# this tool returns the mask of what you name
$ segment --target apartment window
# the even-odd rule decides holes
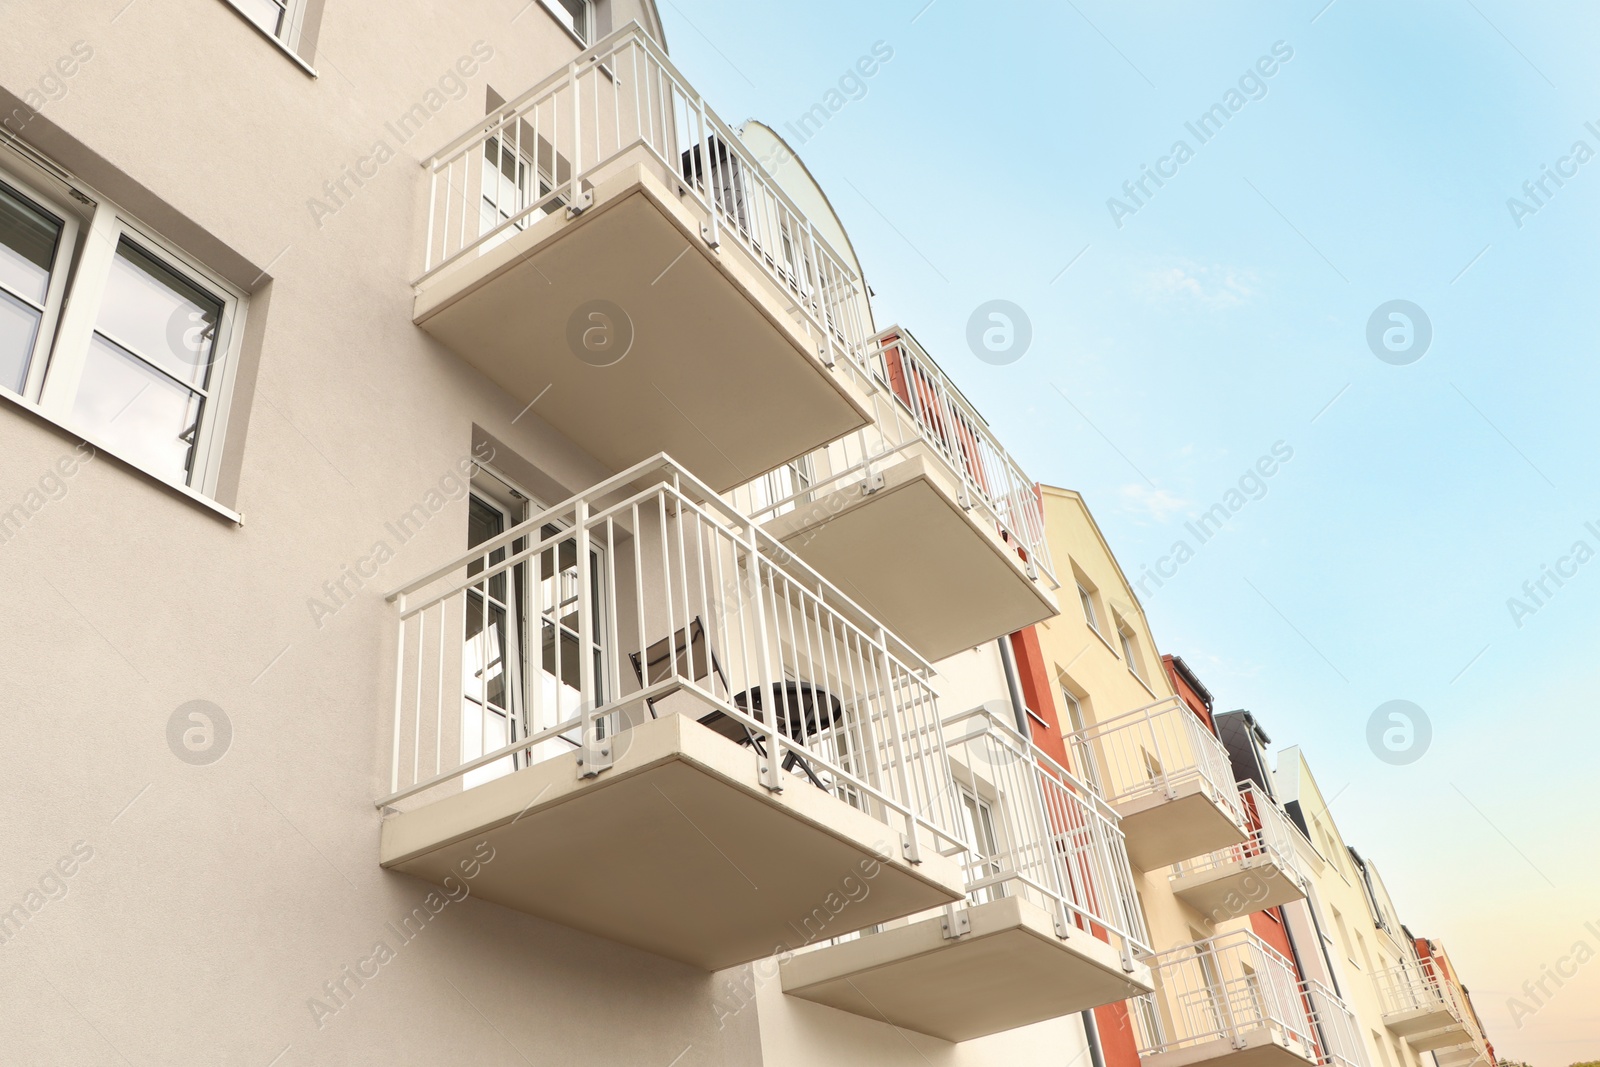
[[[543,5],[557,21],[582,43],[586,45],[594,41],[593,3],[588,0],[540,0]]]
[[[22,192],[21,187],[0,182],[0,387],[25,395],[43,370],[55,324],[62,303],[76,230],[75,219],[44,207],[39,197]]]
[[[1072,770],[1088,785],[1098,793],[1103,793],[1103,787],[1090,742],[1081,736],[1087,725],[1087,719],[1081,701],[1064,674],[1058,672],[1059,685],[1067,720],[1067,727],[1070,734],[1070,750],[1073,763]]]
[[[806,494],[813,482],[811,457],[805,456],[765,474],[750,483],[749,514],[762,520],[791,512],[806,499]]]
[[[991,804],[964,786],[960,788],[967,831],[970,839],[976,847],[978,859],[974,873],[980,879],[988,879],[997,876],[1001,870],[999,842]],[[998,886],[988,886],[981,890],[980,895],[984,901],[996,899],[1003,895]]]
[[[248,19],[267,34],[291,49],[296,48],[299,41],[306,0],[227,0]]]
[[[1098,633],[1100,629],[1092,593],[1082,583],[1078,583],[1077,587],[1085,619],[1089,626]]]
[[[1117,630],[1121,652],[1126,662],[1128,669],[1137,678],[1144,682],[1144,676],[1141,663],[1138,656],[1137,643],[1131,628],[1119,619],[1117,623]]]
[[[245,299],[243,295],[192,262],[99,197],[16,160],[13,169],[0,171],[0,385],[48,418],[159,479],[206,495],[214,491]]]

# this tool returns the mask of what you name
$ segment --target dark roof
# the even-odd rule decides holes
[[[1204,701],[1208,709],[1212,708],[1214,701],[1213,696],[1186,663],[1181,656],[1170,654],[1169,658],[1177,672],[1182,678]]]

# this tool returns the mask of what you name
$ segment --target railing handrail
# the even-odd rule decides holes
[[[1170,710],[1180,710],[1198,719],[1181,697],[1176,695],[1161,698],[1110,717],[1087,724],[1082,731],[1074,731],[1075,735],[1084,740],[1093,740],[1141,721],[1147,721]]]
[[[672,61],[670,57],[635,19],[590,45],[540,81],[476,121],[470,128],[434,152],[422,165],[436,171],[451,158],[457,157],[480,137],[522,111],[527,104],[565,82],[577,67],[598,62],[603,55],[614,52],[623,43],[636,43],[658,63],[687,97],[704,106],[704,99]],[[742,156],[744,161],[762,175],[767,173],[755,155],[745,147],[735,131],[707,105],[704,113],[732,143],[728,147]],[[770,182],[771,190],[782,203],[803,220],[807,215],[779,185]],[[822,248],[848,268],[848,264],[819,233],[814,237]]]
[[[969,893],[1011,882],[1026,885],[1060,907],[1060,921],[1100,927],[1121,940],[1129,967],[1134,956],[1145,957],[1152,952],[1118,814],[1087,786],[1035,745],[992,707],[981,705],[942,719],[947,752],[969,754],[972,744],[999,760],[986,771],[994,779],[983,783],[1001,794],[992,798],[1004,807],[1002,825],[1032,829],[1044,839],[1001,842],[1000,868],[974,880],[972,871],[985,869],[987,859],[973,850],[973,862],[967,865]],[[976,780],[983,778],[984,766],[968,765],[964,770]]]
[[[399,601],[402,617],[422,609],[410,607],[406,598],[494,551],[505,549],[539,527],[571,511],[579,501],[595,502],[634,486],[659,470],[664,478],[649,482],[635,492],[649,493],[662,484],[670,485],[683,501],[708,517],[707,509],[714,509],[729,526],[745,531],[774,563],[808,586],[814,585],[819,595],[858,616],[852,622],[866,632],[878,631],[878,646],[922,674],[932,675],[935,669],[922,655],[776,538],[735,508],[663,451],[609,477],[555,505],[546,508],[386,595],[388,602]],[[695,491],[692,496],[684,492],[684,486]],[[504,564],[496,564],[494,571],[504,569]],[[483,576],[473,575],[473,584]],[[621,505],[613,501],[607,509]]]
[[[930,377],[944,400],[966,418],[966,426],[982,437],[982,442],[993,451],[1012,484],[1009,492],[1027,492],[1038,521],[1038,530],[1023,530],[1014,516],[1010,521],[998,514],[997,507],[1002,501],[996,498],[994,489],[975,476],[959,456],[951,457],[958,474],[966,484],[987,502],[997,522],[1008,531],[1028,550],[1053,586],[1059,587],[1047,538],[1044,534],[1043,506],[1035,495],[1037,482],[1031,479],[1001,442],[984,417],[908,330],[897,323],[879,331],[870,344],[880,354],[890,347],[902,347],[913,356],[919,369]],[[934,428],[927,425],[923,414],[895,393],[885,379],[883,385],[891,397],[912,419],[924,438],[945,450],[950,443],[934,438]],[[955,427],[944,427],[945,435],[957,435]],[[878,377],[878,368],[874,365],[873,374]]]
[[[585,180],[636,146],[642,147],[679,180],[679,189],[708,212],[708,242],[715,245],[725,230],[748,247],[759,268],[794,298],[791,310],[801,316],[820,344],[841,349],[852,363],[865,370],[871,317],[859,313],[865,299],[859,275],[848,259],[829,243],[799,204],[777,183],[732,127],[719,116],[636,19],[587,47],[536,84],[477,121],[434,153],[424,165],[432,177],[426,254],[419,284],[513,227],[518,227],[553,194],[581,195]],[[451,241],[453,177],[458,164],[464,165],[463,180],[470,179],[473,153],[479,144],[499,143],[502,167],[505,145],[514,130],[521,151],[521,125],[531,113],[535,120],[546,103],[552,105],[549,194],[541,192],[525,204],[514,194],[513,211],[467,238],[467,214],[476,194],[463,195],[456,223],[462,231],[457,241]],[[584,111],[583,80],[598,68],[617,91],[609,109],[616,128],[607,133],[600,120],[605,110],[595,89],[593,111]],[[574,139],[569,160],[553,140],[566,122]],[[680,102],[684,119],[692,118],[695,135],[680,138],[675,126]],[[436,215],[441,175],[445,180],[445,212],[442,224]],[[573,98],[568,117],[558,114],[561,95],[570,90]],[[624,85],[633,90],[632,110],[622,107]],[[777,229],[752,236],[749,224],[773,226]],[[636,86],[625,80],[642,65],[645,71]],[[687,161],[669,157],[683,149],[698,154]],[[623,118],[638,124],[632,136],[625,135]],[[586,134],[593,134],[591,159],[585,154]],[[535,170],[543,150],[535,137]],[[435,241],[443,239],[436,258]]]
[[[1228,1036],[1236,1040],[1248,1025],[1276,1028],[1314,1055],[1318,1045],[1306,991],[1297,969],[1290,960],[1250,930],[1239,930],[1164,950],[1147,961],[1159,979],[1158,991],[1173,1010],[1173,1024],[1181,1032],[1167,1034],[1153,1005],[1157,992],[1147,996],[1149,1022],[1141,1022],[1141,1055]],[[1195,1027],[1195,1017],[1184,1010],[1195,996],[1214,1006],[1207,1014],[1208,1026]],[[1238,998],[1241,992],[1249,993],[1249,1003],[1243,1006]],[[1248,1007],[1246,1014],[1237,1016],[1235,1007]]]
[[[1195,958],[1197,949],[1208,947],[1215,951],[1231,950],[1237,947],[1247,946],[1261,950],[1267,959],[1276,964],[1281,964],[1295,973],[1294,965],[1290,959],[1250,929],[1241,929],[1169,948],[1152,954],[1150,961],[1152,969],[1164,966],[1169,962],[1181,962]]]
[[[968,718],[981,717],[990,724],[1012,745],[1027,747],[1039,764],[1094,804],[1096,812],[1114,820],[1120,826],[1121,816],[1094,788],[1073,772],[1063,767],[1049,754],[1018,732],[1016,726],[1005,717],[987,705],[979,705],[971,709],[947,716],[942,724],[946,729]],[[946,736],[947,746],[957,742]]]
[[[931,677],[897,658],[888,632],[666,456],[657,456],[497,535],[400,593],[390,787],[379,808],[453,783],[462,789],[577,749],[579,772],[593,776],[620,759],[611,738],[659,714],[654,703],[685,691],[696,696],[691,718],[733,721],[758,756],[763,785],[783,789],[780,771],[795,768],[816,786],[890,824],[904,819],[906,855],[914,861],[922,830],[947,855],[967,848],[952,816],[950,771]]]

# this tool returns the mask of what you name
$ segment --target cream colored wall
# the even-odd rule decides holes
[[[296,1065],[539,1062],[747,1064],[760,1061],[755,1015],[718,1023],[713,976],[473,899],[441,900],[431,885],[379,869],[377,796],[387,787],[386,729],[393,672],[393,610],[382,594],[465,548],[465,501],[453,499],[402,546],[384,528],[454,472],[480,425],[569,493],[609,473],[411,324],[411,284],[421,258],[426,156],[483,114],[488,87],[507,97],[541,79],[578,49],[541,9],[513,0],[468,4],[325,2],[313,80],[219,0],[147,0],[116,6],[21,0],[7,4],[0,62],[5,115],[81,40],[95,53],[22,132],[24,138],[252,296],[244,370],[234,405],[224,501],[246,516],[239,528],[105,456],[93,461],[0,552],[7,621],[0,628],[0,762],[8,802],[0,807],[0,901],[20,902],[78,841],[89,857],[0,952],[0,1060],[31,1064],[211,1063]],[[72,436],[0,401],[0,500],[15,501],[77,443]],[[168,717],[196,698],[219,705],[234,730],[226,756],[209,767],[181,763],[167,747]],[[481,40],[495,53],[408,143],[384,126],[419,101]],[[318,627],[307,603],[382,538],[396,558]],[[306,203],[383,139],[397,155],[319,227]],[[389,927],[428,902],[440,910],[413,940],[401,942]],[[318,1024],[307,1004],[343,981],[349,1002]],[[362,983],[346,977],[383,939],[395,957]],[[616,24],[637,16],[637,5],[612,0]]]
[[[1115,559],[1097,531],[1086,505],[1076,493],[1045,487],[1044,500],[1047,535],[1059,582],[1062,614],[1038,626],[1040,638],[1052,676],[1062,670],[1089,696],[1084,711],[1093,721],[1101,721],[1172,695],[1148,624]],[[1115,641],[1110,614],[1113,610],[1134,629],[1140,652],[1144,682],[1130,672]],[[1082,573],[1096,587],[1095,600],[1101,617],[1103,637],[1089,626],[1080,607],[1074,580],[1074,570]]]
[[[16,0],[0,37],[0,92],[7,114],[79,40],[95,55],[25,129],[24,138],[250,295],[247,344],[232,418],[222,501],[245,515],[239,527],[105,456],[89,464],[0,551],[8,621],[0,631],[0,727],[13,742],[0,755],[9,801],[0,811],[0,902],[21,901],[79,841],[89,857],[0,953],[0,1025],[8,1063],[83,1065],[120,1063],[345,1064],[548,1062],[702,1064],[924,1061],[987,1065],[1076,1057],[1083,1043],[1072,1018],[956,1048],[785,997],[767,984],[761,1011],[730,1011],[726,988],[754,969],[710,975],[472,898],[443,901],[432,885],[379,869],[377,796],[386,790],[395,615],[384,594],[465,548],[466,500],[451,499],[402,545],[384,525],[421,502],[487,433],[509,452],[501,466],[536,469],[546,484],[524,488],[545,498],[578,491],[610,473],[410,323],[425,226],[426,158],[483,114],[488,91],[511,98],[578,50],[541,8],[516,0],[454,5],[396,0],[382,6],[326,0],[312,79],[219,0],[144,0],[118,8]],[[73,436],[0,401],[0,500],[17,500],[77,444]],[[184,764],[168,749],[167,723],[179,706],[198,698],[219,706],[234,731],[225,757],[208,767]],[[494,50],[457,99],[445,95],[419,135],[402,143],[384,125],[421,101],[478,41]],[[383,539],[395,557],[318,625],[308,603]],[[382,140],[396,155],[319,225],[307,205]],[[946,709],[994,696],[998,665],[978,653],[952,666]],[[418,906],[437,913],[413,940],[392,932]],[[393,956],[365,981],[349,977],[383,940]],[[624,0],[607,3],[610,25],[653,15]],[[312,1000],[337,1007],[318,1022]]]
[[[1359,873],[1329,809],[1328,803],[1299,747],[1281,750],[1273,777],[1280,802],[1298,801],[1309,828],[1312,842],[1325,861],[1320,871],[1310,864],[1304,865],[1313,886],[1312,903],[1316,906],[1341,997],[1357,1018],[1371,1067],[1419,1067],[1422,1057],[1385,1028],[1375,973],[1403,962],[1407,951],[1402,942],[1376,926]],[[1380,900],[1387,902],[1386,891],[1380,890]]]
[[[1062,614],[1037,627],[1046,664],[1053,678],[1063,670],[1079,689],[1088,721],[1102,721],[1175,694],[1160,664],[1160,654],[1142,609],[1080,495],[1047,486],[1043,489],[1047,535],[1061,588]],[[1249,927],[1249,918],[1235,919],[1213,926],[1209,917],[1179,900],[1171,891],[1168,867],[1148,872],[1134,871],[1153,946],[1158,952],[1194,941],[1193,930],[1209,936]],[[1073,575],[1086,577],[1095,589],[1096,606],[1110,640],[1111,609],[1132,627],[1146,668],[1147,686],[1131,674],[1119,650],[1089,627],[1080,606]],[[1067,727],[1066,712],[1053,690],[1061,723]]]

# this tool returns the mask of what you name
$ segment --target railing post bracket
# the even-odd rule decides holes
[[[951,904],[946,907],[942,922],[942,935],[945,939],[954,940],[971,933],[971,926],[969,910],[966,906],[958,904]]]
[[[708,247],[714,250],[718,249],[720,245],[720,238],[716,227],[708,223],[702,223],[701,228],[702,236]]]
[[[577,217],[593,205],[593,190],[584,190],[576,196],[566,206],[566,218],[571,219]]]
[[[906,861],[914,865],[920,865],[921,861],[919,846],[914,833],[909,835],[902,833],[901,838],[902,854]]]

